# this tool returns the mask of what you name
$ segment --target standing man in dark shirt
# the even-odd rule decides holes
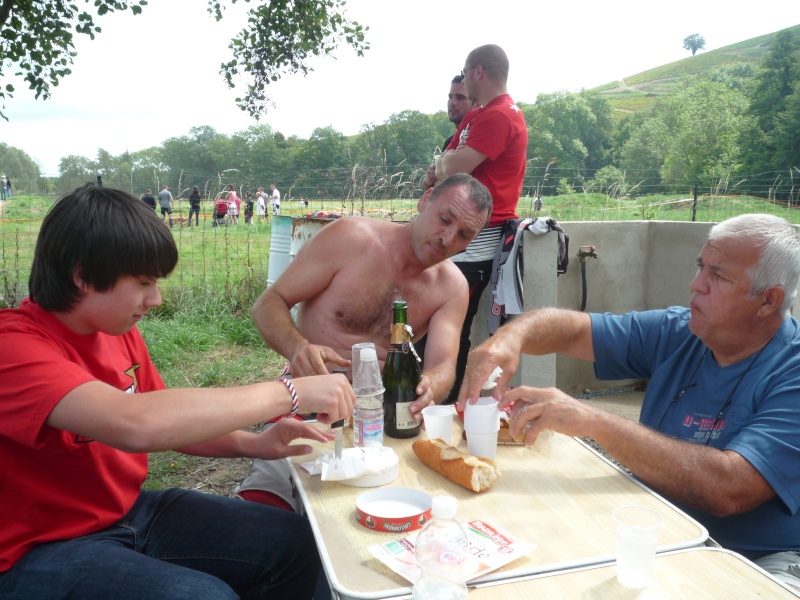
[[[448,99],[447,107],[449,120],[457,129],[463,119],[472,109],[476,108],[477,104],[468,97],[464,83],[464,74],[458,74],[452,79]],[[442,151],[446,150],[455,134],[447,138],[442,146]]]
[[[476,104],[468,98],[465,87],[463,83],[464,78],[464,74],[458,74],[452,79],[450,89],[448,96],[447,110],[449,119],[457,128],[467,113],[477,106]],[[435,168],[435,161],[429,168],[421,183],[422,190],[425,190],[433,186],[436,181]],[[448,147],[455,133],[445,140],[441,147],[442,152]]]
[[[156,200],[152,193],[152,189],[147,189],[145,193],[141,197],[141,199],[144,203],[155,211],[156,211]]]
[[[465,252],[452,258],[468,281],[470,297],[468,311],[462,328],[460,346],[456,369],[456,383],[447,401],[455,402],[465,370],[470,346],[470,330],[482,294],[490,280],[493,260],[499,244],[504,224],[507,220],[518,218],[516,211],[525,172],[528,134],[524,116],[507,91],[509,61],[505,52],[498,45],[484,45],[470,52],[465,62],[463,83],[469,99],[479,105],[463,118],[454,137],[442,155],[436,161],[434,178],[426,183],[434,185],[455,173],[469,173],[489,188],[494,203],[490,222],[471,243]]]

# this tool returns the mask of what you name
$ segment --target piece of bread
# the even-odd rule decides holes
[[[513,436],[514,441],[520,444],[525,444],[525,437],[532,426],[534,421],[527,421],[524,426],[520,433],[516,436]],[[513,418],[509,422],[509,432],[513,422]]]
[[[422,462],[447,478],[465,488],[476,492],[480,492],[490,488],[502,474],[494,461],[487,459],[463,453],[439,439],[431,440],[415,440],[412,445],[413,451]]]

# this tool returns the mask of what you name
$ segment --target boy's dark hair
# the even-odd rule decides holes
[[[81,297],[82,292],[74,281],[74,274],[77,269],[83,282],[102,292],[113,288],[119,277],[128,275],[161,278],[170,274],[178,262],[178,251],[172,234],[151,208],[127,192],[90,183],[59,199],[46,215],[38,236],[29,282],[29,297],[47,311],[68,312]]]

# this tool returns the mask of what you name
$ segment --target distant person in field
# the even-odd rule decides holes
[[[518,218],[516,210],[521,192],[526,165],[528,134],[524,116],[507,91],[509,60],[503,49],[496,45],[483,45],[468,53],[463,71],[465,88],[469,99],[479,105],[463,118],[454,137],[435,164],[435,180],[423,181],[423,188],[428,184],[435,185],[441,180],[455,173],[470,173],[490,189],[494,206],[491,219],[487,226],[463,253],[452,258],[465,276],[470,290],[470,304],[462,327],[460,347],[456,370],[456,380],[460,383],[465,371],[470,345],[470,331],[482,295],[491,278],[492,265],[507,221]],[[455,386],[447,402],[456,402],[459,386]]]
[[[12,197],[12,187],[10,177],[6,177],[5,186],[7,199],[11,199]]]
[[[246,224],[251,224],[253,215],[254,207],[254,200],[251,192],[247,192],[245,200],[245,212],[244,210]]]
[[[167,390],[136,325],[150,309],[162,304],[158,281],[170,274],[178,262],[178,248],[164,222],[138,199],[120,190],[89,184],[58,200],[43,219],[30,272],[29,295],[17,308],[0,310],[0,455],[3,467],[0,488],[0,597],[4,600],[233,600],[241,598],[311,598],[321,567],[311,529],[306,518],[236,499],[187,489],[142,490],[148,472],[148,453],[170,449],[195,456],[279,458],[309,453],[311,446],[290,443],[303,437],[325,443],[333,436],[292,418],[281,419],[266,432],[245,431],[269,418],[309,411],[325,424],[350,416],[354,400],[351,386],[340,374],[301,378],[294,382],[267,381],[239,387]]]
[[[543,204],[541,198],[541,194],[538,194],[534,202],[534,213],[538,216],[543,206]]]
[[[271,191],[271,203],[273,215],[278,216],[280,213],[280,209],[281,197],[280,192],[274,183],[270,185]]]
[[[6,177],[4,174],[0,180],[0,194],[3,202],[4,200],[5,202],[7,193],[6,186]]]
[[[198,186],[193,186],[189,198],[190,207],[189,210],[188,225],[190,228],[193,213],[195,217],[195,225],[199,227],[199,217],[201,198],[200,190]]]
[[[157,208],[156,200],[152,193],[151,189],[146,189],[145,193],[141,196],[141,200],[149,207],[155,212]]]
[[[239,223],[239,216],[241,200],[236,193],[234,185],[229,185],[227,196],[226,198],[228,203],[228,216],[230,217],[233,224],[238,225]]]
[[[169,191],[168,185],[164,184],[162,190],[158,195],[159,202],[161,210],[161,218],[163,222],[165,215],[168,215],[170,228],[173,228],[173,205],[174,203],[172,195]]]
[[[265,192],[263,187],[259,187],[257,191],[256,208],[257,222],[260,223],[267,217],[266,208],[268,197]]]

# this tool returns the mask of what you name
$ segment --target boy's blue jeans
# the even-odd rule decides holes
[[[35,547],[10,570],[0,575],[0,600],[30,600],[81,599],[104,600],[140,600],[145,598],[177,600],[223,600],[267,598],[311,599],[320,569],[320,562],[310,527],[306,519],[293,513],[242,500],[184,490],[173,489],[164,491],[143,491],[129,514],[114,526],[80,538],[43,544]]]

